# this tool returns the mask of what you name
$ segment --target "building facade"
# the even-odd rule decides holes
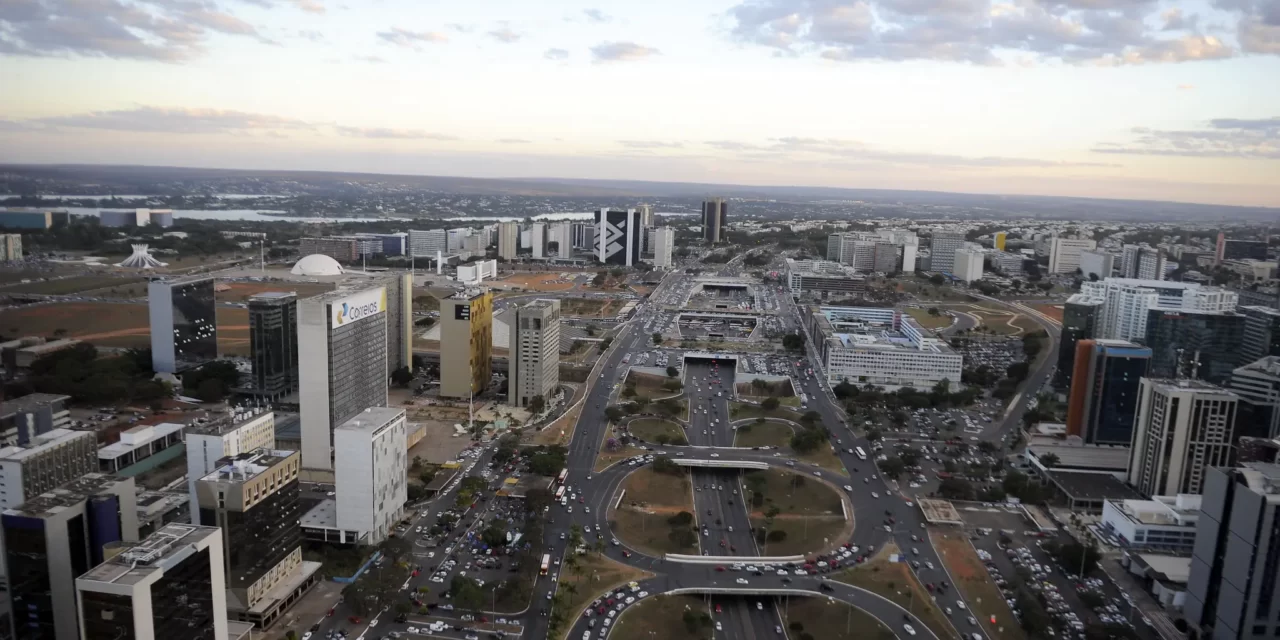
[[[1149,500],[1139,500],[1125,499],[1104,501],[1101,525],[1103,529],[1117,538],[1122,548],[1133,551],[1147,551],[1177,554],[1189,554],[1193,551],[1201,504],[1201,496],[1183,494],[1176,496],[1154,496]]]
[[[1133,426],[1133,435],[1127,477],[1128,483],[1145,495],[1202,494],[1205,477],[1210,468],[1228,465],[1232,456],[1238,396],[1226,389],[1198,380],[1180,379],[1142,378],[1139,387],[1139,407]]]
[[[289,292],[263,292],[249,297],[248,304],[251,371],[250,389],[254,394],[271,399],[278,399],[296,392],[299,384],[298,343],[298,311],[296,294]]]
[[[709,200],[705,200],[702,205],[702,228],[704,243],[713,244],[724,241],[723,236],[727,219],[727,203],[722,197]]]
[[[1100,250],[1087,250],[1081,252],[1079,266],[1082,276],[1087,279],[1104,279],[1112,275],[1115,259],[1113,254]]]
[[[610,210],[602,209],[595,212],[595,220],[597,225],[595,255],[597,261],[604,264],[631,267],[639,264],[643,239],[643,230],[641,226],[639,213],[633,209],[623,210]]]
[[[1280,309],[1257,306],[1243,306],[1238,308],[1238,312],[1244,316],[1244,324],[1242,341],[1240,345],[1240,363],[1245,364],[1269,356],[1280,356]]]
[[[520,231],[518,223],[514,222],[500,222],[498,226],[498,257],[505,260],[512,260],[516,259],[518,252]]]
[[[958,384],[963,366],[963,357],[910,319],[892,309],[824,306],[803,308],[811,335],[817,346],[822,368],[832,386],[844,381],[860,385],[869,384],[898,387],[910,387],[925,390],[944,380]]]
[[[932,237],[930,249],[931,261],[930,270],[945,273],[953,273],[955,268],[955,253],[965,248],[965,237],[963,233],[935,232]]]
[[[1070,388],[1076,353],[1076,345],[1079,340],[1097,338],[1098,328],[1101,320],[1102,300],[1082,294],[1073,294],[1064,304],[1063,318],[1059,344],[1058,362],[1055,372],[1055,385]]]
[[[1069,274],[1074,273],[1081,267],[1081,252],[1096,249],[1096,242],[1091,239],[1077,239],[1065,238],[1054,236],[1050,242],[1050,249],[1048,273],[1053,274]]]
[[[11,262],[22,261],[24,258],[22,240],[21,234],[0,234],[0,261],[7,262]],[[1,223],[3,218],[0,218]]]
[[[228,640],[223,541],[218,528],[178,524],[168,524],[143,540],[76,578],[70,622],[78,625],[82,640],[166,640],[177,638],[188,640]]]
[[[362,290],[337,291],[300,301],[298,319],[301,423],[303,464],[306,469],[332,470],[332,432],[335,427],[368,408],[387,405],[388,371],[388,344],[387,293],[385,287],[378,286]]]
[[[509,343],[508,404],[519,407],[528,407],[532,398],[541,397],[545,404],[549,402],[559,385],[560,301],[555,299],[542,299],[516,307],[514,316],[511,321],[511,335]]]
[[[1067,435],[1080,437],[1086,444],[1124,445],[1130,444],[1139,398],[1139,382],[1147,373],[1151,357],[1151,350],[1126,341],[1099,339],[1085,339],[1077,341],[1072,373],[1067,416]]]
[[[148,286],[150,338],[154,371],[164,373],[176,373],[201,366],[218,358],[215,282],[211,276],[175,280],[152,280]]]
[[[432,230],[409,230],[407,239],[410,255],[416,258],[421,257],[435,259],[438,253],[447,253],[447,231],[442,229],[434,229]]]
[[[22,445],[7,446],[0,449],[0,509],[14,508],[39,495],[98,470],[98,447],[95,433],[91,431],[77,431],[66,429],[55,429],[33,437]]]
[[[674,266],[673,257],[675,239],[675,234],[674,230],[668,227],[662,227],[653,230],[654,242],[653,241],[654,266],[660,268],[671,268]]]
[[[1235,313],[1153,310],[1149,310],[1144,343],[1152,349],[1151,376],[1156,377],[1192,377],[1223,386],[1230,379],[1232,372],[1238,365],[1245,318]]]
[[[473,289],[460,291],[440,301],[440,353],[441,381],[440,394],[445,397],[468,398],[480,393],[488,387],[492,374],[492,293],[486,290]]]
[[[17,445],[25,445],[39,435],[70,426],[71,421],[69,407],[70,395],[33,393],[11,399],[0,404],[0,447],[9,447]]]
[[[954,255],[954,261],[953,274],[958,280],[969,283],[982,279],[983,273],[984,253],[977,251],[957,251]]]
[[[335,440],[338,450],[335,487],[337,508],[336,522],[339,529],[356,531],[367,534],[366,544],[378,544],[390,534],[401,517],[407,498],[407,424],[404,410],[381,407],[367,410],[354,417],[335,430]]]
[[[1110,278],[1096,282],[1086,281],[1081,284],[1081,294],[1103,300],[1102,320],[1097,337],[1135,341],[1145,340],[1148,311],[1152,309],[1197,311],[1204,312],[1227,312],[1235,310],[1239,297],[1234,292],[1214,287],[1203,287],[1196,283],[1118,278]]]
[[[360,256],[358,243],[354,238],[346,237],[303,237],[299,243],[299,252],[301,256],[305,256],[318,254],[328,256],[340,262],[352,262],[357,260]]]
[[[1239,412],[1237,423],[1237,438],[1246,436],[1257,438],[1271,439],[1280,438],[1280,356],[1268,356],[1234,369],[1228,388],[1240,397]]]
[[[260,409],[246,409],[219,416],[206,423],[193,425],[186,430],[187,477],[191,524],[209,524],[200,520],[199,502],[196,487],[199,480],[213,471],[222,459],[258,449],[273,448],[275,443],[275,416],[273,412]]]

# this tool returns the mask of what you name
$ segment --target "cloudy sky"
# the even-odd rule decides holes
[[[0,0],[0,162],[90,162],[275,169],[310,169],[497,177],[573,177],[1070,195],[1280,206],[1280,0],[266,0]]]

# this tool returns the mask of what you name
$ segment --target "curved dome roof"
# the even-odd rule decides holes
[[[310,276],[332,276],[341,275],[344,271],[341,265],[332,257],[320,254],[311,254],[300,259],[293,267],[291,273],[295,275]]]

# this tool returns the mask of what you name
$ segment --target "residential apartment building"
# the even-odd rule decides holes
[[[1144,378],[1140,381],[1138,410],[1134,423],[1127,482],[1145,495],[1201,494],[1209,468],[1228,465],[1231,461],[1234,441],[1234,429],[1239,398],[1234,392],[1199,380]]]

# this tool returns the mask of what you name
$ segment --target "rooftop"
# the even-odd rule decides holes
[[[336,508],[337,506],[336,499],[332,498],[327,498],[305,513],[300,522],[300,526],[321,529],[337,529],[337,524]]]
[[[459,290],[448,296],[444,299],[455,300],[473,300],[489,292],[487,289],[469,288],[467,289]]]
[[[1115,507],[1117,511],[1136,523],[1151,525],[1184,526],[1193,526],[1198,519],[1201,503],[1201,496],[1184,494],[1177,496],[1157,496],[1150,500],[1139,500],[1129,499],[1108,501]]]
[[[1129,447],[1125,446],[1086,444],[1078,438],[1065,439],[1046,436],[1031,436],[1027,446],[1027,451],[1037,458],[1052,454],[1058,458],[1057,467],[1067,468],[1121,470],[1127,469],[1130,452]]]
[[[220,528],[171,523],[159,529],[145,539],[129,547],[114,557],[79,577],[77,581],[87,581],[117,584],[135,584],[141,582],[155,573],[164,571],[189,556],[207,537],[221,538]]]
[[[338,430],[374,432],[391,422],[405,415],[405,410],[386,407],[368,408],[335,428]]]
[[[1242,465],[1240,471],[1250,488],[1258,493],[1270,495],[1280,501],[1280,465],[1263,462],[1250,462]]]
[[[1189,580],[1192,557],[1163,555],[1157,554],[1135,554],[1140,563],[1145,566],[1147,576],[1157,580],[1178,584],[1186,584]]]
[[[1234,397],[1235,393],[1222,387],[1203,380],[1183,378],[1174,379],[1170,378],[1143,378],[1152,386],[1163,393],[1175,393],[1181,391],[1197,391],[1207,393],[1214,393]]]
[[[297,452],[286,450],[258,449],[256,450],[222,458],[218,462],[218,467],[200,480],[207,482],[242,483],[251,480],[292,456]]]
[[[249,296],[249,302],[258,301],[271,301],[292,298],[296,298],[297,296],[296,292],[280,291],[266,291]]]
[[[0,460],[19,461],[35,456],[55,447],[78,438],[87,438],[95,441],[96,447],[96,436],[91,432],[66,429],[54,429],[34,437],[25,446],[21,445],[10,446],[0,449]]]
[[[1262,374],[1280,377],[1280,356],[1267,356],[1253,362],[1240,367],[1234,370],[1236,372]]]
[[[88,473],[51,491],[32,498],[15,508],[4,510],[5,514],[33,517],[46,517],[58,514],[67,507],[80,503],[90,497],[104,492],[120,482],[129,480],[110,475],[98,473]]]
[[[0,417],[6,417],[19,412],[25,412],[40,408],[55,402],[65,402],[70,400],[70,396],[55,394],[33,393],[0,403]]]
[[[106,446],[99,449],[98,459],[110,460],[125,455],[154,441],[182,431],[188,427],[184,424],[172,423],[161,423],[156,425],[145,425],[134,427],[122,433],[120,441]]]
[[[1051,470],[1048,474],[1052,481],[1073,500],[1079,500],[1099,502],[1107,500],[1142,499],[1141,494],[1109,473],[1055,472]]]
[[[227,434],[251,422],[259,419],[271,412],[264,408],[252,407],[215,415],[211,420],[203,424],[194,424],[187,428],[187,434],[218,436]]]

